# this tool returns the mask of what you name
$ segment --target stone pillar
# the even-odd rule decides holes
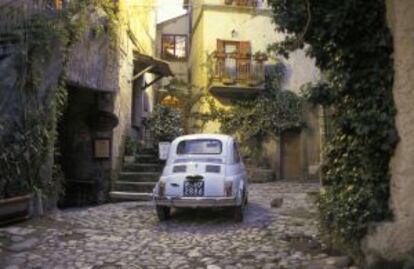
[[[393,92],[397,110],[396,123],[400,140],[390,164],[391,178],[391,194],[390,205],[394,215],[393,222],[378,224],[375,229],[366,239],[364,243],[365,250],[370,268],[402,268],[403,264],[408,268],[414,268],[409,266],[407,260],[414,261],[414,107],[414,0],[387,0],[387,17],[394,39],[395,78]]]

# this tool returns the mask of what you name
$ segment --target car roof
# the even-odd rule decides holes
[[[187,135],[181,136],[175,139],[174,142],[179,142],[185,140],[204,139],[215,139],[219,140],[223,142],[226,142],[232,139],[232,137],[228,135],[222,134],[189,134],[191,135]]]

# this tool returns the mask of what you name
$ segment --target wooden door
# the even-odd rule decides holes
[[[290,132],[282,135],[281,138],[281,179],[294,180],[301,179],[302,175],[301,149],[301,137],[299,132]]]

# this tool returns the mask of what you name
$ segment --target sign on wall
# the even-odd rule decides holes
[[[93,148],[94,158],[97,159],[109,159],[111,156],[111,140],[108,138],[96,138],[98,139],[94,139],[93,144],[94,150]]]

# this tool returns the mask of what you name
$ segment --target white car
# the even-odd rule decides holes
[[[239,153],[238,144],[236,140],[230,136],[226,135],[212,134],[197,134],[178,137],[172,143],[169,152],[168,158],[159,182],[155,186],[153,195],[158,217],[162,221],[169,218],[173,207],[188,208],[231,207],[236,221],[242,221],[243,217],[243,209],[248,200],[248,184],[246,170]]]

